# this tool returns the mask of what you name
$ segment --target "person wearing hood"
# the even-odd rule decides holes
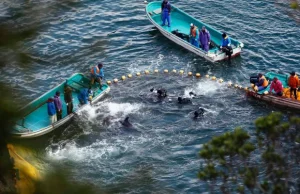
[[[199,47],[199,41],[198,43],[199,37],[199,32],[197,27],[192,23],[190,25],[190,43],[196,47],[200,48]]]
[[[269,91],[270,95],[273,89],[274,89],[276,95],[278,96],[282,96],[283,94],[283,86],[281,82],[279,81],[277,77],[274,77],[273,81],[272,81]]]
[[[206,26],[203,26],[201,31],[200,34],[199,42],[200,40],[201,49],[207,52],[209,49],[209,47],[211,39],[209,31],[204,27]]]
[[[48,98],[47,103],[47,108],[50,121],[51,124],[55,123],[57,120],[56,111],[54,103],[54,99],[52,98]]]
[[[233,50],[231,46],[231,40],[226,33],[223,33],[222,36],[221,45],[220,43],[220,48],[228,57],[229,61],[230,61],[232,53],[233,53]]]
[[[100,62],[99,64],[91,68],[90,73],[91,71],[91,81],[90,85],[92,86],[93,85],[95,81],[99,83],[99,87],[101,91],[102,89],[102,81],[104,77],[103,66],[102,62],[101,64]]]
[[[54,97],[54,102],[56,110],[57,121],[61,119],[62,119],[62,103],[60,97],[60,93],[61,92],[57,91],[55,96]]]
[[[163,0],[162,4],[161,5],[162,19],[163,23],[162,26],[166,26],[165,25],[167,19],[168,25],[169,28],[170,26],[170,18],[171,6],[168,0]]]

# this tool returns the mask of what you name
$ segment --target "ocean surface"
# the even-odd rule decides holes
[[[30,51],[35,62],[28,68],[11,63],[1,69],[0,81],[7,83],[16,91],[15,102],[24,104],[30,102],[55,86],[74,73],[79,72],[88,74],[91,66],[103,61],[106,79],[120,78],[122,75],[156,69],[181,69],[195,73],[208,74],[245,86],[249,86],[249,75],[271,71],[281,73],[300,72],[300,13],[290,9],[287,1],[257,0],[251,1],[245,0],[235,1],[225,0],[189,1],[175,0],[170,2],[186,12],[245,44],[241,57],[233,58],[231,65],[226,62],[210,63],[168,40],[148,21],[144,11],[145,5],[142,0],[96,1],[91,0],[65,1],[56,4],[49,1],[39,3],[35,1],[26,1],[26,6],[34,6],[33,10],[39,14],[39,19],[23,18],[23,25],[30,22],[42,23],[43,27],[36,38],[22,42],[25,51]],[[206,184],[198,180],[197,175],[201,162],[198,154],[202,146],[214,136],[241,126],[251,134],[254,128],[253,122],[257,117],[266,115],[273,111],[284,111],[287,115],[291,112],[246,98],[244,91],[228,88],[223,84],[202,78],[194,79],[183,76],[158,74],[143,76],[113,85],[109,94],[103,101],[97,103],[92,107],[88,107],[72,120],[70,124],[42,137],[31,140],[18,141],[19,144],[31,147],[44,166],[54,161],[73,172],[74,180],[89,182],[106,189],[111,189],[121,193],[207,193]],[[159,101],[148,93],[152,87],[164,87],[173,98],[169,101]],[[13,15],[15,10],[23,6],[15,1],[7,2],[0,2],[2,17]],[[199,96],[190,104],[182,106],[176,103],[176,97],[187,95],[191,90]],[[203,117],[195,121],[191,119],[193,111],[202,106],[206,111]],[[119,124],[128,115],[134,128],[128,130]],[[107,126],[103,125],[103,120],[110,117],[111,125]],[[50,8],[44,8],[50,4]]]

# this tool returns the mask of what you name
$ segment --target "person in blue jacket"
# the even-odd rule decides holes
[[[228,57],[229,62],[231,60],[231,56],[233,52],[233,50],[231,46],[231,40],[226,33],[223,33],[222,36],[221,44],[220,45],[220,49],[224,52],[225,52]]]
[[[90,86],[92,86],[93,85],[95,81],[99,83],[101,91],[102,89],[102,81],[104,77],[103,66],[102,62],[101,64],[100,62],[99,64],[91,68],[91,72],[90,70],[91,76],[91,81]]]
[[[78,99],[81,105],[87,104],[89,100],[90,101],[91,99],[89,98],[93,96],[93,94],[91,88],[91,87],[89,88],[82,88],[80,91],[80,92],[77,97],[78,97]]]
[[[57,121],[56,110],[54,102],[54,99],[52,98],[48,98],[47,103],[47,108],[50,121],[50,124],[52,124],[56,122]]]
[[[167,19],[168,24],[168,27],[170,27],[170,18],[171,6],[168,0],[163,0],[162,4],[161,5],[162,15],[162,19],[163,23],[162,26],[164,26]]]

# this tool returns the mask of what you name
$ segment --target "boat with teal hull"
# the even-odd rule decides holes
[[[279,106],[296,110],[300,111],[300,92],[298,92],[298,99],[290,98],[290,90],[288,85],[288,81],[289,75],[275,73],[273,72],[269,72],[264,75],[269,82],[269,84],[267,88],[261,91],[257,92],[253,90],[249,90],[247,91],[247,95],[259,100],[263,101]],[[275,77],[277,77],[279,81],[280,80],[283,85],[283,96],[278,96],[270,94],[268,92],[270,88],[271,82],[274,78]]]
[[[30,138],[40,136],[50,132],[64,124],[68,121],[77,113],[83,108],[88,105],[80,105],[78,98],[77,99],[78,94],[82,88],[88,88],[90,83],[90,79],[82,74],[76,73],[66,80],[37,99],[33,101],[21,109],[22,117],[16,121],[12,131],[11,132],[14,137],[23,138]],[[52,124],[50,122],[47,109],[47,99],[55,95],[56,91],[59,91],[61,95],[60,96],[63,104],[62,113],[62,119]],[[95,83],[92,88],[93,92],[93,97],[91,103],[98,101],[102,97],[110,91],[110,87],[104,83],[101,91],[99,88],[99,85]],[[64,88],[66,84],[72,89],[73,105],[73,113],[67,115],[67,107],[64,101]]]
[[[177,44],[202,57],[212,62],[221,61],[227,58],[226,54],[219,49],[220,44],[222,36],[221,32],[187,14],[172,4],[171,17],[171,27],[166,26],[162,26],[161,13],[161,2],[154,1],[148,4],[145,9],[148,18],[153,25],[157,27],[160,32],[166,37]],[[180,33],[185,34],[187,37],[190,33],[190,25],[191,23],[195,24],[200,29],[203,25],[210,32],[211,38],[211,43],[210,48],[208,52],[194,46],[184,39],[179,37],[172,33],[177,30]],[[231,45],[233,49],[232,57],[239,55],[241,51],[244,44],[232,38],[231,39]]]

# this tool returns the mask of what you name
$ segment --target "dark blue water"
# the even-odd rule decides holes
[[[104,101],[86,109],[69,125],[39,139],[22,142],[37,150],[38,156],[44,159],[46,164],[50,161],[55,161],[74,171],[74,179],[81,181],[88,181],[104,188],[113,189],[122,186],[124,193],[157,192],[170,193],[201,193],[206,191],[205,184],[197,179],[197,172],[201,163],[198,153],[204,143],[214,136],[241,126],[252,133],[254,119],[280,109],[246,98],[243,92],[233,89],[228,89],[226,85],[204,79],[199,80],[173,75],[167,76],[161,75],[144,76],[113,86],[109,95]],[[233,59],[231,65],[226,62],[210,63],[178,46],[162,36],[151,24],[145,16],[143,1],[99,1],[85,0],[53,5],[53,9],[39,13],[44,27],[37,38],[24,42],[24,50],[29,49],[35,61],[30,68],[9,64],[1,70],[0,81],[7,82],[22,96],[16,96],[16,102],[23,98],[28,102],[41,95],[75,72],[88,73],[91,66],[100,61],[104,63],[104,67],[106,78],[113,78],[147,69],[178,69],[212,75],[247,86],[249,74],[261,72],[272,71],[280,73],[287,73],[293,70],[299,73],[300,49],[299,11],[291,11],[285,1],[218,1],[170,1],[186,12],[246,44],[241,57]],[[187,95],[189,91],[195,91],[200,97],[190,105],[180,106],[173,102],[159,102],[148,95],[149,88],[163,86],[173,95]],[[199,107],[203,107],[206,111],[204,117],[196,121],[191,120],[191,113]],[[134,129],[123,129],[118,122],[129,115]],[[111,126],[102,126],[103,118],[111,116]],[[6,8],[7,4],[1,3],[3,15],[14,14]],[[37,11],[44,6],[39,3],[31,1]]]

